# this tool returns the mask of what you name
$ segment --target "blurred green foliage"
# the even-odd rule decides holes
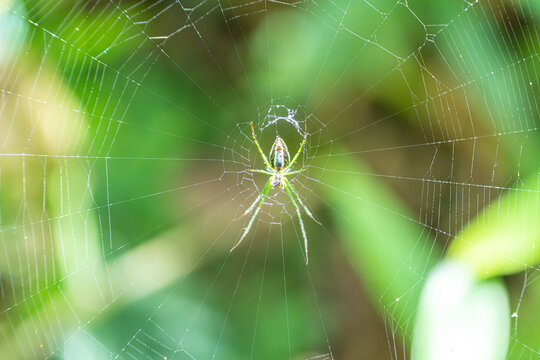
[[[274,4],[260,12],[247,1],[246,15],[233,19],[225,2],[203,2],[192,10],[174,11],[161,2],[90,2],[10,0],[0,14],[0,50],[3,93],[0,153],[49,155],[0,158],[0,267],[2,282],[0,353],[9,358],[86,358],[131,357],[303,359],[331,352],[338,359],[410,357],[434,359],[432,340],[466,326],[480,338],[475,344],[489,355],[509,346],[508,358],[537,357],[540,286],[532,281],[538,274],[538,114],[534,109],[539,95],[536,30],[540,8],[535,2],[494,2],[418,1],[414,3],[341,1],[310,2],[293,6]],[[324,226],[306,222],[310,246],[310,266],[305,268],[299,232],[289,204],[271,209],[240,248],[228,254],[243,226],[232,218],[252,198],[254,185],[243,173],[246,164],[261,163],[250,139],[248,122],[260,120],[274,100],[302,105],[308,115],[307,177],[298,176],[295,185]],[[436,300],[447,295],[444,280],[466,290],[445,308]],[[179,29],[185,24],[192,24],[166,41],[158,39]],[[293,152],[299,139],[286,142]],[[487,318],[470,316],[484,309]],[[272,139],[267,131],[262,146]]]

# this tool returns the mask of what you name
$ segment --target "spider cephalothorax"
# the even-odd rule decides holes
[[[291,166],[295,163],[303,148],[307,139],[307,129],[304,129],[304,136],[299,148],[293,159],[289,162],[290,156],[285,142],[278,135],[270,152],[269,160],[266,158],[256,138],[253,123],[251,124],[253,140],[260,154],[264,161],[266,166],[266,170],[259,170],[249,169],[248,171],[271,175],[266,184],[259,195],[240,218],[248,214],[257,206],[257,207],[242,235],[240,239],[230,251],[234,250],[242,241],[249,231],[263,204],[269,192],[273,189],[280,188],[285,190],[295,208],[299,221],[305,245],[305,254],[306,264],[308,261],[308,255],[307,238],[297,201],[307,214],[315,221],[320,224],[313,216],[309,210],[302,201],[299,195],[287,177],[305,171],[307,167],[294,171],[290,171]]]

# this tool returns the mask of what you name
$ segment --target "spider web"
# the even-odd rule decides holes
[[[446,247],[470,221],[483,222],[475,216],[503,192],[531,192],[523,187],[521,178],[538,172],[538,22],[540,7],[532,1],[445,1],[437,11],[430,1],[275,1],[189,0],[133,1],[103,0],[86,2],[5,0],[0,3],[0,304],[1,353],[10,358],[128,358],[175,359],[288,358],[292,359],[409,358],[411,318],[401,318],[400,304],[413,304],[413,292],[421,288],[432,263],[442,259]],[[397,282],[389,282],[381,289],[363,281],[342,240],[341,225],[352,215],[335,205],[335,194],[344,196],[352,205],[384,212],[389,228],[398,218],[421,230],[401,269],[415,280],[414,288],[402,289]],[[283,191],[272,191],[244,242],[231,252],[249,218],[233,222],[256,198],[267,179],[246,170],[265,167],[251,136],[251,121],[266,155],[277,135],[283,137],[292,155],[299,148],[305,123],[308,141],[294,167],[310,169],[291,178],[302,200],[323,223],[322,227],[303,216],[310,247],[310,266],[304,265],[302,237],[294,208]],[[519,315],[535,306],[538,268],[515,259],[527,271],[508,278],[513,318],[509,358],[538,358],[538,340],[521,336],[535,324]],[[388,188],[404,205],[396,209],[355,192],[367,180]],[[359,168],[350,168],[344,158],[368,164]]]

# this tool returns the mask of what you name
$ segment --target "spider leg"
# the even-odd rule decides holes
[[[284,185],[284,188],[289,196],[291,201],[292,202],[294,206],[299,220],[300,226],[304,241],[305,249],[305,256],[306,264],[308,264],[308,242],[301,215],[299,208],[290,189],[291,189],[291,185],[287,180]]]
[[[246,171],[252,172],[261,173],[269,175],[274,175],[274,173],[266,170],[250,169],[249,169]]]
[[[252,136],[255,143],[266,165],[270,170],[272,167],[269,162],[262,150],[256,138],[253,122],[251,122]]]
[[[302,168],[302,169],[289,172],[285,174],[283,174],[288,176],[290,175],[294,175],[302,172],[307,170],[309,167],[309,165],[307,165]]]
[[[255,211],[250,220],[241,237],[238,242],[234,245],[230,251],[231,252],[241,243],[244,238],[248,233],[264,202],[268,194],[272,188],[273,177],[268,180],[268,181],[258,197],[240,218],[252,211],[252,210],[259,200],[259,203]]]
[[[248,208],[243,214],[233,220],[234,221],[240,220],[242,218],[251,212],[257,203],[258,203],[262,196],[262,194],[259,194],[259,195],[255,200]]]
[[[304,120],[305,127],[304,136],[302,141],[297,152],[285,169],[282,170],[286,170],[292,166],[295,162],[303,149],[304,146],[307,139],[307,122],[308,121]]]
[[[290,189],[292,193],[296,196],[296,198],[300,204],[303,208],[307,215],[313,219],[317,224],[322,225],[322,223],[317,220],[312,214],[307,207],[302,201],[299,195],[292,184],[288,179],[284,178],[285,181],[287,185]]]

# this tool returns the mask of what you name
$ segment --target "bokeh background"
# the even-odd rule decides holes
[[[452,359],[540,359],[539,226],[539,47],[540,5],[535,1],[485,0],[470,1],[320,0],[291,1],[189,0],[134,1],[0,0],[0,357],[8,359]],[[307,128],[307,142],[295,168],[310,167],[291,181],[322,226],[303,216],[309,243],[309,265],[305,263],[303,241],[293,205],[280,190],[273,191],[243,243],[231,253],[250,217],[234,221],[255,200],[266,178],[246,171],[264,166],[251,136],[251,121],[265,153],[279,133],[293,154],[303,138],[294,125]]]

